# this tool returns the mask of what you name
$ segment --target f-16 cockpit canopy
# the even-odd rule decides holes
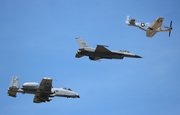
[[[129,51],[125,50],[120,50],[118,51],[122,52],[131,53]]]
[[[70,88],[62,88],[66,90],[72,91]]]

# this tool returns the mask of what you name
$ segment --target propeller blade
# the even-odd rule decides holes
[[[172,20],[170,23],[170,28],[172,28]]]
[[[171,20],[170,25],[169,36],[170,38],[172,27],[172,22]]]
[[[171,29],[169,32],[169,38],[171,34]]]

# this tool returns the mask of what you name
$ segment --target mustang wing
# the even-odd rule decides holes
[[[52,83],[52,79],[50,78],[43,78],[38,89],[37,90],[36,94],[35,94],[33,102],[35,103],[39,103],[47,101],[49,98],[50,92],[51,94]]]
[[[106,48],[105,47],[101,45],[97,45],[96,50],[95,48],[95,52],[101,52],[106,53],[110,53],[111,51]]]
[[[155,30],[162,26],[162,25],[164,18],[162,17],[158,17],[149,27],[150,30]]]

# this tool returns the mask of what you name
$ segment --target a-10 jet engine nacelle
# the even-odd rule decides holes
[[[27,82],[22,85],[23,87],[23,89],[38,89],[38,83],[36,82]]]

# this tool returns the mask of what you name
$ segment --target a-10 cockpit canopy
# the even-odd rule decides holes
[[[66,90],[72,91],[70,88],[62,88]]]
[[[130,53],[129,51],[125,50],[119,50],[119,52],[123,52]]]

